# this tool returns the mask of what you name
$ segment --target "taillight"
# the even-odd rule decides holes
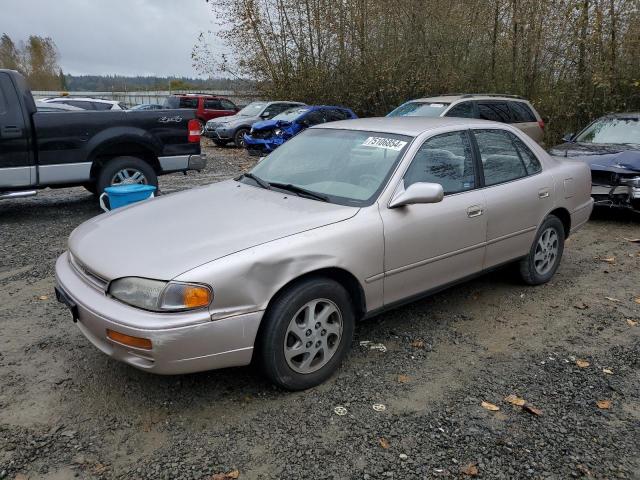
[[[544,130],[545,126],[545,124],[544,119],[543,121],[542,119],[538,121],[538,124],[541,129]]]
[[[200,122],[196,119],[191,119],[188,123],[188,142],[195,143],[199,143],[200,141],[202,126]]]

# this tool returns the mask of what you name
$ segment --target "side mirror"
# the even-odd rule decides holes
[[[390,204],[390,208],[396,208],[408,205],[415,204],[437,203],[443,200],[444,194],[442,185],[435,183],[418,182],[412,184],[407,188],[395,195]]]
[[[271,117],[271,112],[267,111],[265,111],[260,114],[261,119],[262,118],[263,118],[267,119]]]
[[[567,133],[563,136],[562,140],[565,142],[571,143],[573,142],[574,134],[572,133]]]

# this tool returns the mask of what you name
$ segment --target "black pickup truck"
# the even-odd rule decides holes
[[[84,111],[38,112],[33,98],[24,78],[16,71],[0,69],[0,198],[7,198],[34,195],[39,188],[81,186],[94,193],[101,193],[105,187],[118,184],[137,183],[157,185],[157,175],[175,172],[204,169],[207,159],[201,154],[200,143],[201,125],[192,110],[119,111]]]

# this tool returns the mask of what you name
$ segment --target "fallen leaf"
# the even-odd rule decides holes
[[[108,467],[105,465],[101,463],[97,463],[92,469],[92,473],[93,473],[98,475],[104,473],[107,469]]]
[[[636,297],[634,300],[635,303],[640,304],[640,297]]]
[[[411,342],[411,346],[415,348],[424,348],[424,341],[420,339],[418,339]]]
[[[499,411],[500,409],[497,405],[484,401],[481,404],[482,407],[488,410],[493,411]]]
[[[588,361],[580,359],[577,359],[576,361],[576,365],[581,368],[586,368],[590,366],[590,364]]]
[[[49,297],[46,295],[41,295],[40,297],[39,295],[39,300],[48,300]]]
[[[389,442],[384,438],[382,437],[378,439],[380,446],[384,449],[388,449],[390,446]]]
[[[623,236],[624,240],[634,243],[640,243],[640,238],[628,238],[624,237]]]
[[[470,463],[460,468],[461,473],[465,475],[472,476],[477,476],[479,473],[478,467],[476,463]]]
[[[630,320],[632,319],[628,319],[626,320],[629,326],[634,327],[638,325],[638,321]]]
[[[607,257],[603,258],[600,258],[600,260],[601,260],[608,263],[614,263],[616,259],[615,257]]]
[[[532,414],[538,416],[542,415],[542,411],[539,409],[528,404],[526,404],[523,406],[523,410],[527,411],[527,412]]]
[[[620,302],[620,300],[616,298],[607,296],[605,296],[605,300],[606,299],[613,302]]]
[[[610,409],[612,404],[611,400],[598,400],[596,403],[599,409]]]
[[[592,476],[590,470],[585,466],[580,464],[576,466],[576,469],[585,476],[587,477],[591,477]]]
[[[408,375],[400,374],[399,376],[398,374],[397,381],[400,383],[406,383],[410,382],[410,378]]]
[[[601,371],[606,374],[613,375],[613,371],[609,369],[605,368]]]
[[[520,406],[524,406],[526,402],[524,399],[520,398],[515,395],[511,394],[512,395],[506,396],[504,400],[513,405]]]

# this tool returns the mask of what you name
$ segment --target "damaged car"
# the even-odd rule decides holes
[[[550,281],[559,267],[565,239],[588,221],[592,208],[589,168],[584,163],[554,159],[522,131],[509,125],[473,119],[404,117],[359,119],[316,125],[293,138],[239,177],[159,197],[99,215],[75,228],[69,239],[69,248],[56,262],[56,297],[68,307],[77,326],[89,341],[108,356],[142,370],[160,374],[179,374],[255,363],[273,383],[290,390],[302,390],[319,384],[335,373],[351,347],[355,323],[505,264],[514,263],[526,285],[539,285]]]
[[[357,118],[354,112],[347,108],[336,106],[306,106],[293,108],[287,110],[269,120],[254,123],[249,133],[244,136],[244,145],[251,156],[265,156],[291,138],[307,128],[324,123]]]
[[[566,134],[563,143],[551,149],[549,154],[584,162],[591,168],[592,186],[591,193],[596,205],[629,209],[640,213],[640,113],[619,113],[605,116],[594,121],[578,134]]]

